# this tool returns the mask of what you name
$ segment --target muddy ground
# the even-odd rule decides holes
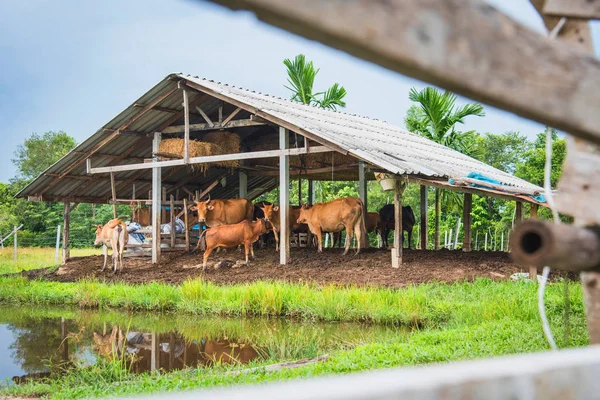
[[[235,250],[229,250],[225,253],[211,254],[206,272],[202,272],[202,254],[191,255],[185,252],[166,253],[160,265],[152,266],[148,258],[128,258],[124,260],[124,271],[116,276],[100,272],[104,258],[99,256],[74,258],[56,272],[43,275],[48,280],[69,282],[85,278],[94,278],[135,283],[155,281],[177,284],[191,277],[203,277],[208,280],[220,284],[252,282],[258,280],[275,280],[291,282],[306,282],[366,285],[390,287],[400,287],[407,284],[435,281],[451,282],[461,280],[472,280],[478,277],[485,277],[495,279],[508,279],[512,273],[524,271],[512,262],[508,254],[503,252],[476,252],[466,253],[459,250],[454,251],[446,250],[434,251],[404,250],[404,264],[398,269],[391,268],[390,252],[380,249],[369,249],[358,255],[350,254],[345,257],[340,249],[325,249],[324,253],[319,254],[313,249],[292,249],[292,262],[287,266],[279,266],[279,254],[273,249],[256,250],[256,259],[251,261],[248,266],[213,268],[219,260],[242,260],[242,254]],[[30,272],[29,276],[36,275],[40,272]]]

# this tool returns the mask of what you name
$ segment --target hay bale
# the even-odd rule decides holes
[[[192,157],[208,156],[217,154],[221,154],[222,150],[216,145],[212,143],[203,142],[194,140],[190,140],[189,145],[189,156]],[[184,139],[176,139],[166,139],[161,141],[159,147],[159,153],[166,154],[176,157],[182,158],[184,151]]]
[[[232,132],[224,131],[216,131],[205,134],[203,141],[215,144],[219,146],[225,154],[239,153],[241,148],[241,141],[239,135]]]

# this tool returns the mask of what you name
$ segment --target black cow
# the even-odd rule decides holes
[[[379,212],[382,226],[382,233],[383,247],[388,249],[388,237],[390,230],[395,230],[395,213],[393,204],[387,204],[381,208]],[[408,232],[408,248],[411,248],[413,226],[415,225],[415,217],[412,208],[409,206],[403,206],[402,211],[402,230]]]

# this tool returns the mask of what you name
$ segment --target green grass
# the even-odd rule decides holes
[[[47,247],[18,247],[17,261],[14,261],[14,251],[12,247],[7,247],[0,250],[0,275],[4,274],[17,273],[23,270],[28,270],[56,266],[55,259],[55,249]],[[101,248],[71,248],[71,257],[77,257],[95,255],[101,255]],[[59,264],[62,259],[62,248],[59,251]]]
[[[328,374],[336,374],[396,366],[412,365],[547,350],[537,311],[537,285],[525,282],[495,282],[486,279],[450,284],[433,283],[397,289],[320,286],[267,282],[228,286],[219,286],[200,280],[189,281],[180,286],[153,283],[145,285],[107,284],[95,281],[63,284],[3,277],[0,281],[0,301],[18,304],[70,304],[82,307],[97,307],[104,312],[113,308],[123,308],[152,311],[163,310],[198,315],[208,315],[288,317],[311,321],[358,321],[414,328],[409,334],[374,337],[336,348],[327,362],[298,369],[270,374],[258,372],[238,377],[227,375],[225,366],[207,370],[181,371],[164,374],[128,375],[124,378],[114,371],[115,366],[74,370],[59,379],[10,387],[5,393],[16,395],[47,395],[58,398],[109,396],[148,392],[252,383]],[[584,346],[588,343],[581,285],[572,281],[569,285],[570,337],[564,338],[563,311],[565,307],[563,283],[552,283],[547,287],[546,298],[547,314],[560,347]],[[245,331],[242,324],[236,328],[240,332]]]

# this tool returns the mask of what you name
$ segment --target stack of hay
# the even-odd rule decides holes
[[[194,140],[190,140],[189,145],[189,157],[192,158],[196,157],[218,155],[236,153],[240,153],[240,139],[237,134],[230,132],[222,132],[216,131],[206,135],[203,141]],[[184,151],[184,139],[175,138],[173,139],[166,139],[161,141],[159,147],[159,154],[174,158],[182,158]],[[211,165],[214,165],[229,168],[235,168],[239,167],[239,161],[233,160],[231,161],[223,161],[199,165],[201,171],[205,172]]]

